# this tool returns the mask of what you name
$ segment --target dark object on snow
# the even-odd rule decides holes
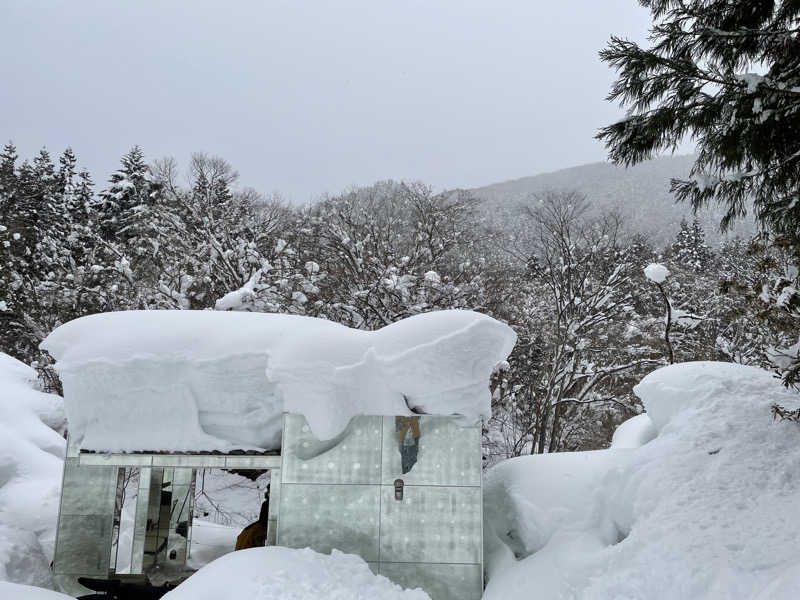
[[[402,474],[408,473],[417,461],[419,445],[419,439],[421,434],[420,429],[419,416],[397,416],[395,419],[396,430],[399,434]]]
[[[176,586],[167,583],[161,586],[154,586],[147,583],[124,583],[117,579],[96,579],[84,577],[79,577],[78,582],[85,587],[100,593],[81,596],[76,600],[158,600]]]
[[[262,547],[266,544],[269,507],[269,485],[265,492],[264,501],[261,506],[260,513],[258,521],[250,524],[244,528],[237,538],[235,547],[235,551],[257,547]]]

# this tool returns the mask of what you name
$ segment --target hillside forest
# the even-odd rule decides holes
[[[492,382],[493,418],[484,427],[484,457],[487,465],[515,455],[605,448],[617,424],[643,410],[631,387],[647,373],[670,361],[713,360],[760,366],[781,374],[796,353],[797,323],[788,284],[796,278],[790,255],[764,234],[721,238],[690,218],[670,238],[660,222],[647,222],[646,232],[614,209],[593,204],[591,197],[565,187],[539,190],[500,210],[477,193],[462,190],[437,193],[422,183],[379,182],[297,207],[241,185],[234,167],[220,157],[197,153],[184,168],[173,159],[148,160],[140,148],[133,147],[101,185],[96,185],[69,148],[55,158],[45,150],[24,161],[10,142],[0,153],[0,350],[36,367],[50,390],[61,391],[51,360],[37,345],[58,325],[81,316],[105,311],[175,309],[242,310],[323,317],[351,327],[372,330],[417,313],[454,308],[478,310],[511,324],[520,338],[507,364],[499,365]],[[643,269],[656,261],[670,272],[663,283],[652,282]],[[706,243],[707,234],[722,243]],[[660,244],[654,230],[667,240]]]

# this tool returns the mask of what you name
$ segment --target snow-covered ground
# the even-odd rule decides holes
[[[507,358],[517,338],[509,327],[485,315],[469,311],[448,310],[417,315],[374,331],[355,330],[326,320],[291,315],[208,311],[132,311],[91,315],[60,326],[41,345],[55,357],[64,387],[72,438],[91,450],[223,450],[238,448],[279,449],[281,418],[284,411],[303,414],[319,439],[332,439],[358,414],[388,415],[427,414],[462,415],[473,423],[491,414],[488,380],[496,365]]]
[[[487,474],[485,504],[490,551],[487,557],[490,578],[483,598],[507,600],[529,598],[533,589],[540,598],[600,600],[633,599],[711,599],[794,600],[800,596],[800,525],[794,515],[800,495],[800,430],[796,423],[773,421],[769,413],[772,402],[797,407],[798,395],[783,388],[770,374],[757,368],[725,363],[698,362],[674,365],[652,372],[634,389],[644,402],[649,417],[637,416],[632,423],[624,424],[616,446],[605,451],[517,458],[497,465]]]
[[[12,583],[3,581],[0,581],[0,597],[3,600],[73,600],[72,597],[63,594],[39,587]]]
[[[36,374],[34,370],[6,354],[0,353],[0,581],[9,581],[47,587],[51,585],[49,565],[53,552],[65,442],[59,432],[64,430],[65,422],[61,397],[35,390]],[[4,594],[0,587],[0,598],[7,598]]]
[[[226,555],[208,565],[165,596],[165,600],[411,600],[429,600],[429,596],[421,590],[405,590],[382,576],[375,575],[360,557],[339,552],[335,550],[328,556],[308,549],[297,550],[278,547],[246,549]]]
[[[609,450],[524,457],[504,461],[486,472],[484,498],[487,583],[484,599],[516,600],[537,597],[558,600],[700,600],[721,598],[741,600],[794,600],[800,596],[800,524],[794,517],[800,493],[800,425],[771,419],[770,408],[774,402],[790,409],[800,406],[800,398],[763,370],[734,364],[700,362],[672,365],[649,374],[635,389],[647,411],[619,426]],[[215,514],[207,500],[198,501],[193,536],[193,564],[198,567],[213,560],[169,595],[169,600],[215,598],[427,598],[421,591],[405,591],[372,573],[361,559],[335,552],[330,557],[305,550],[270,548],[229,553],[242,526],[256,515],[267,477],[254,481],[221,471],[206,479],[206,489],[214,503],[229,508]],[[0,354],[0,580],[48,586],[62,465],[64,420],[60,398],[34,389],[35,372],[12,358]],[[41,590],[0,583],[0,598],[47,600],[58,598]]]

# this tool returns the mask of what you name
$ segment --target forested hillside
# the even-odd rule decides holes
[[[548,182],[562,181],[565,188],[518,199],[513,210],[497,217],[476,194],[464,191],[437,194],[422,183],[382,182],[329,197],[306,207],[293,207],[242,186],[232,165],[220,158],[197,153],[183,170],[173,159],[149,160],[138,146],[121,158],[120,167],[96,187],[68,148],[56,161],[44,150],[31,160],[21,160],[9,143],[0,159],[0,350],[36,366],[56,391],[60,384],[38,344],[59,324],[92,313],[138,309],[209,309],[288,313],[326,318],[355,328],[374,330],[414,314],[449,308],[477,309],[511,324],[520,339],[507,365],[501,365],[493,379],[494,417],[485,430],[486,461],[522,454],[606,447],[616,425],[642,409],[631,388],[644,374],[671,360],[722,360],[772,367],[776,349],[794,344],[793,323],[776,302],[771,311],[761,298],[781,288],[790,260],[779,248],[733,239],[718,249],[710,246],[700,221],[680,221],[675,234],[653,237],[651,228],[637,230],[637,223],[654,225],[653,218],[631,222],[566,186],[596,188],[589,177],[550,176]],[[627,189],[626,205],[647,204],[650,217],[661,199],[640,195],[631,178],[615,181],[611,167],[590,165],[573,171],[605,173],[605,190]],[[653,282],[644,276],[644,267],[657,260],[670,270],[666,280]]]
[[[676,202],[670,190],[670,178],[683,178],[687,176],[695,159],[693,155],[663,157],[643,162],[627,168],[607,162],[594,163],[498,183],[471,190],[475,196],[486,201],[487,211],[513,212],[515,208],[529,201],[532,195],[548,190],[568,189],[583,193],[595,211],[616,211],[624,218],[626,230],[648,236],[655,245],[666,245],[678,231],[682,220],[692,220],[694,216],[690,205]],[[724,211],[715,206],[700,210],[696,217],[706,233],[707,242],[712,246],[717,246],[725,240],[737,237],[748,238],[755,232],[753,218],[740,221],[725,235],[719,233],[719,224]]]

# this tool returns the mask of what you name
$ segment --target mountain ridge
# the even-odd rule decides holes
[[[695,160],[695,155],[676,155],[655,158],[630,167],[625,167],[606,162],[596,162],[490,184],[468,190],[482,201],[484,210],[505,213],[510,217],[536,194],[550,190],[572,190],[583,193],[593,210],[618,212],[624,219],[626,229],[632,233],[640,233],[649,237],[656,248],[662,248],[672,242],[683,218],[690,222],[696,216],[704,229],[708,246],[717,246],[727,239],[734,237],[750,237],[756,229],[752,218],[741,219],[728,233],[719,232],[719,223],[724,212],[719,206],[706,207],[695,215],[688,204],[676,202],[669,190],[671,178],[686,178]]]

